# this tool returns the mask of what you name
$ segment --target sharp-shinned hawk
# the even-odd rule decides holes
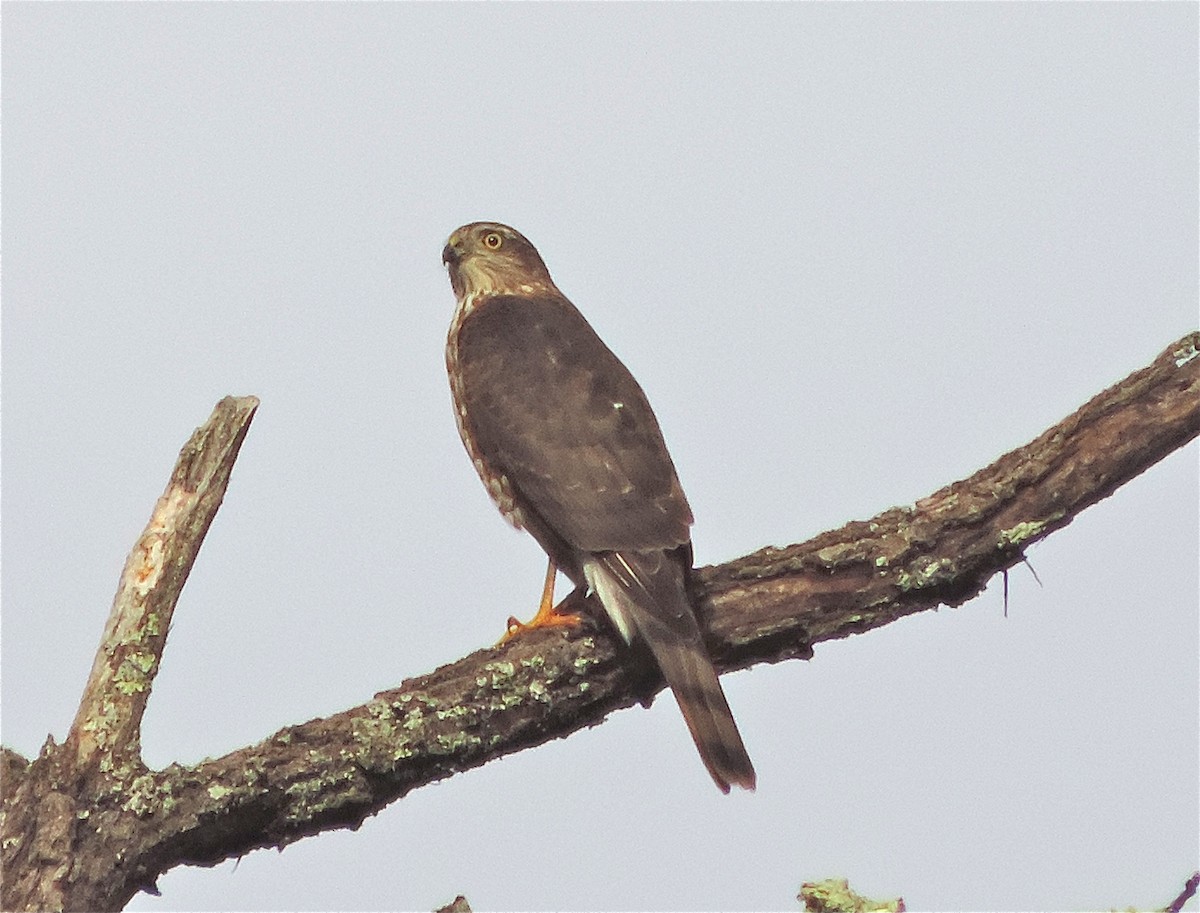
[[[690,528],[693,518],[654,414],[639,384],[555,285],[536,249],[516,230],[498,223],[480,222],[461,227],[451,235],[442,255],[458,302],[448,337],[446,359],[460,436],[485,486],[507,520],[531,533],[551,559],[541,609],[532,622],[509,630],[575,621],[553,608],[553,583],[557,568],[579,588],[591,588],[626,643],[645,642],[673,692],[703,761],[717,785],[726,793],[732,784],[753,790],[756,777],[705,647],[686,585],[692,558]]]

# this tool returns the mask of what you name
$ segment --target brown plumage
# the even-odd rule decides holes
[[[753,790],[756,777],[704,645],[685,583],[691,568],[691,513],[652,409],[634,378],[555,285],[535,248],[517,231],[501,224],[481,222],[454,231],[442,254],[458,302],[448,338],[446,358],[460,434],[485,486],[509,521],[533,534],[555,565],[578,586],[592,589],[626,642],[644,641],[675,695],[703,761],[720,789],[727,792],[732,784]],[[543,611],[532,624],[559,623]]]

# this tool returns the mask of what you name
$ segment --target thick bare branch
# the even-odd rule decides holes
[[[604,627],[534,631],[498,649],[483,650],[335,716],[284,729],[263,742],[187,769],[179,766],[112,780],[108,790],[87,799],[87,815],[71,838],[74,853],[117,854],[109,879],[90,883],[67,870],[65,895],[71,905],[113,909],[178,863],[212,864],[259,846],[279,846],[332,827],[351,827],[418,786],[599,722],[614,709],[632,704],[656,692],[662,683],[635,678],[620,643]],[[1200,433],[1200,334],[1189,334],[1148,366],[1103,393],[1034,441],[909,508],[896,508],[788,548],[769,548],[723,565],[698,570],[694,584],[707,616],[711,645],[722,670],[810,655],[814,643],[857,633],[939,604],[957,605],[979,592],[990,577],[1022,560],[1023,548],[1070,522],[1074,516]],[[46,753],[21,778],[27,785]]]
[[[218,403],[208,421],[197,428],[182,450],[166,489],[156,504],[148,524],[127,559],[99,649],[66,744],[75,750],[78,765],[89,766],[114,752],[132,758],[140,757],[140,725],[161,658],[174,609],[209,527],[223,499],[233,465],[259,403],[256,397],[226,397]]]
[[[90,840],[86,820],[114,795],[119,796],[145,771],[140,755],[140,726],[154,678],[158,670],[174,608],[207,531],[221,503],[235,459],[258,404],[255,397],[225,397],[184,446],[165,491],[125,565],[106,627],[75,720],[62,747],[49,740],[32,765],[6,749],[3,758],[3,909],[101,908],[123,903],[130,895],[117,875],[123,853],[118,841],[133,828],[119,819],[104,841]]]
[[[992,575],[1022,560],[1023,548],[1070,522],[1074,516],[1200,433],[1200,333],[1176,342],[1151,365],[1104,392],[1034,441],[963,481],[944,488],[910,508],[897,508],[784,549],[771,548],[697,573],[697,589],[709,620],[711,645],[722,670],[811,654],[812,644],[857,633],[939,604],[958,605],[978,592]],[[536,631],[497,649],[483,650],[344,713],[284,730],[265,742],[188,770],[174,769],[155,776],[158,790],[167,788],[188,814],[172,822],[172,839],[183,841],[195,861],[217,862],[231,851],[212,841],[199,821],[230,806],[247,827],[236,830],[229,819],[221,836],[240,852],[258,846],[283,844],[331,826],[354,826],[391,800],[423,784],[593,724],[614,709],[634,704],[662,685],[633,679],[618,640],[603,627],[574,632]],[[219,804],[205,800],[215,782],[224,793]]]
[[[1200,334],[1192,333],[1170,346],[1153,363],[1106,390],[1028,444],[1009,453],[967,479],[949,485],[909,507],[896,508],[788,548],[770,548],[702,572],[714,634],[731,667],[803,653],[809,644],[860,632],[937,605],[957,606],[979,593],[993,575],[1022,561],[1025,548],[1067,524],[1078,514],[1200,434]],[[768,642],[773,636],[779,644],[773,657]]]

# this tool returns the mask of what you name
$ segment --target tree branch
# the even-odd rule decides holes
[[[120,868],[121,836],[131,831],[130,821],[118,820],[102,841],[87,826],[92,814],[146,772],[140,756],[140,725],[161,658],[174,608],[209,527],[221,503],[233,465],[259,402],[255,397],[225,397],[184,446],[166,488],[125,565],[106,627],[76,716],[63,747],[49,739],[32,765],[6,748],[3,759],[3,839],[0,850],[4,873],[1,898],[5,910],[121,907],[133,893],[112,871]]]
[[[18,756],[3,763],[21,782],[14,802],[5,794],[3,906],[14,909],[47,905],[25,880],[29,867],[58,872],[53,882],[68,906],[115,910],[164,871],[180,863],[210,865],[257,847],[280,846],[333,827],[352,827],[414,788],[599,722],[614,709],[631,705],[663,687],[632,671],[618,639],[604,627],[588,626],[576,631],[538,630],[498,648],[482,650],[337,715],[286,728],[262,742],[195,766],[103,772],[91,793],[69,791],[76,830],[63,836],[27,809],[11,827],[16,806],[38,795],[30,784],[55,782],[41,766],[59,756],[51,742],[29,769]],[[979,592],[991,576],[1023,560],[1023,551],[1200,433],[1200,333],[1193,333],[1027,445],[907,508],[896,508],[786,548],[768,548],[734,561],[696,571],[694,584],[708,625],[710,645],[722,671],[811,654],[813,644],[862,632],[939,604],[958,605]],[[83,858],[109,860],[107,879],[89,876]],[[106,680],[118,688],[122,680],[115,671]],[[136,739],[136,723],[121,730]]]
[[[220,401],[208,421],[197,429],[182,450],[168,484],[142,534],[127,559],[109,617],[81,702],[65,744],[75,751],[78,766],[91,766],[105,759],[111,764],[140,757],[140,727],[154,677],[157,673],[176,604],[209,527],[222,502],[232,468],[259,403],[256,397],[227,397]]]
[[[1024,549],[1070,523],[1077,515],[1200,434],[1200,333],[1189,334],[1168,348],[1154,362],[1111,387],[1028,444],[1010,452],[969,478],[945,487],[909,507],[895,508],[787,548],[765,548],[751,555],[701,572],[714,634],[729,668],[802,655],[816,642],[848,636],[939,605],[957,606],[978,594],[992,576],[1023,561]]]
[[[1195,895],[1200,884],[1200,872],[1194,872],[1187,880],[1183,889],[1177,897],[1163,909],[1163,913],[1180,913],[1187,902]]]

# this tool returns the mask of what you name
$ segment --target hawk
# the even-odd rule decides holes
[[[702,639],[686,585],[692,559],[690,528],[693,518],[655,416],[639,384],[554,283],[536,248],[515,229],[496,223],[478,221],[453,231],[442,253],[457,302],[448,336],[446,359],[459,433],[478,474],[503,515],[515,526],[527,530],[550,557],[540,610],[527,626],[510,620],[509,635],[534,627],[577,623],[579,618],[559,611],[552,602],[556,572],[561,571],[580,589],[591,589],[626,643],[644,642],[675,696],[700,755],[717,786],[727,793],[731,784],[754,790],[755,774]]]

